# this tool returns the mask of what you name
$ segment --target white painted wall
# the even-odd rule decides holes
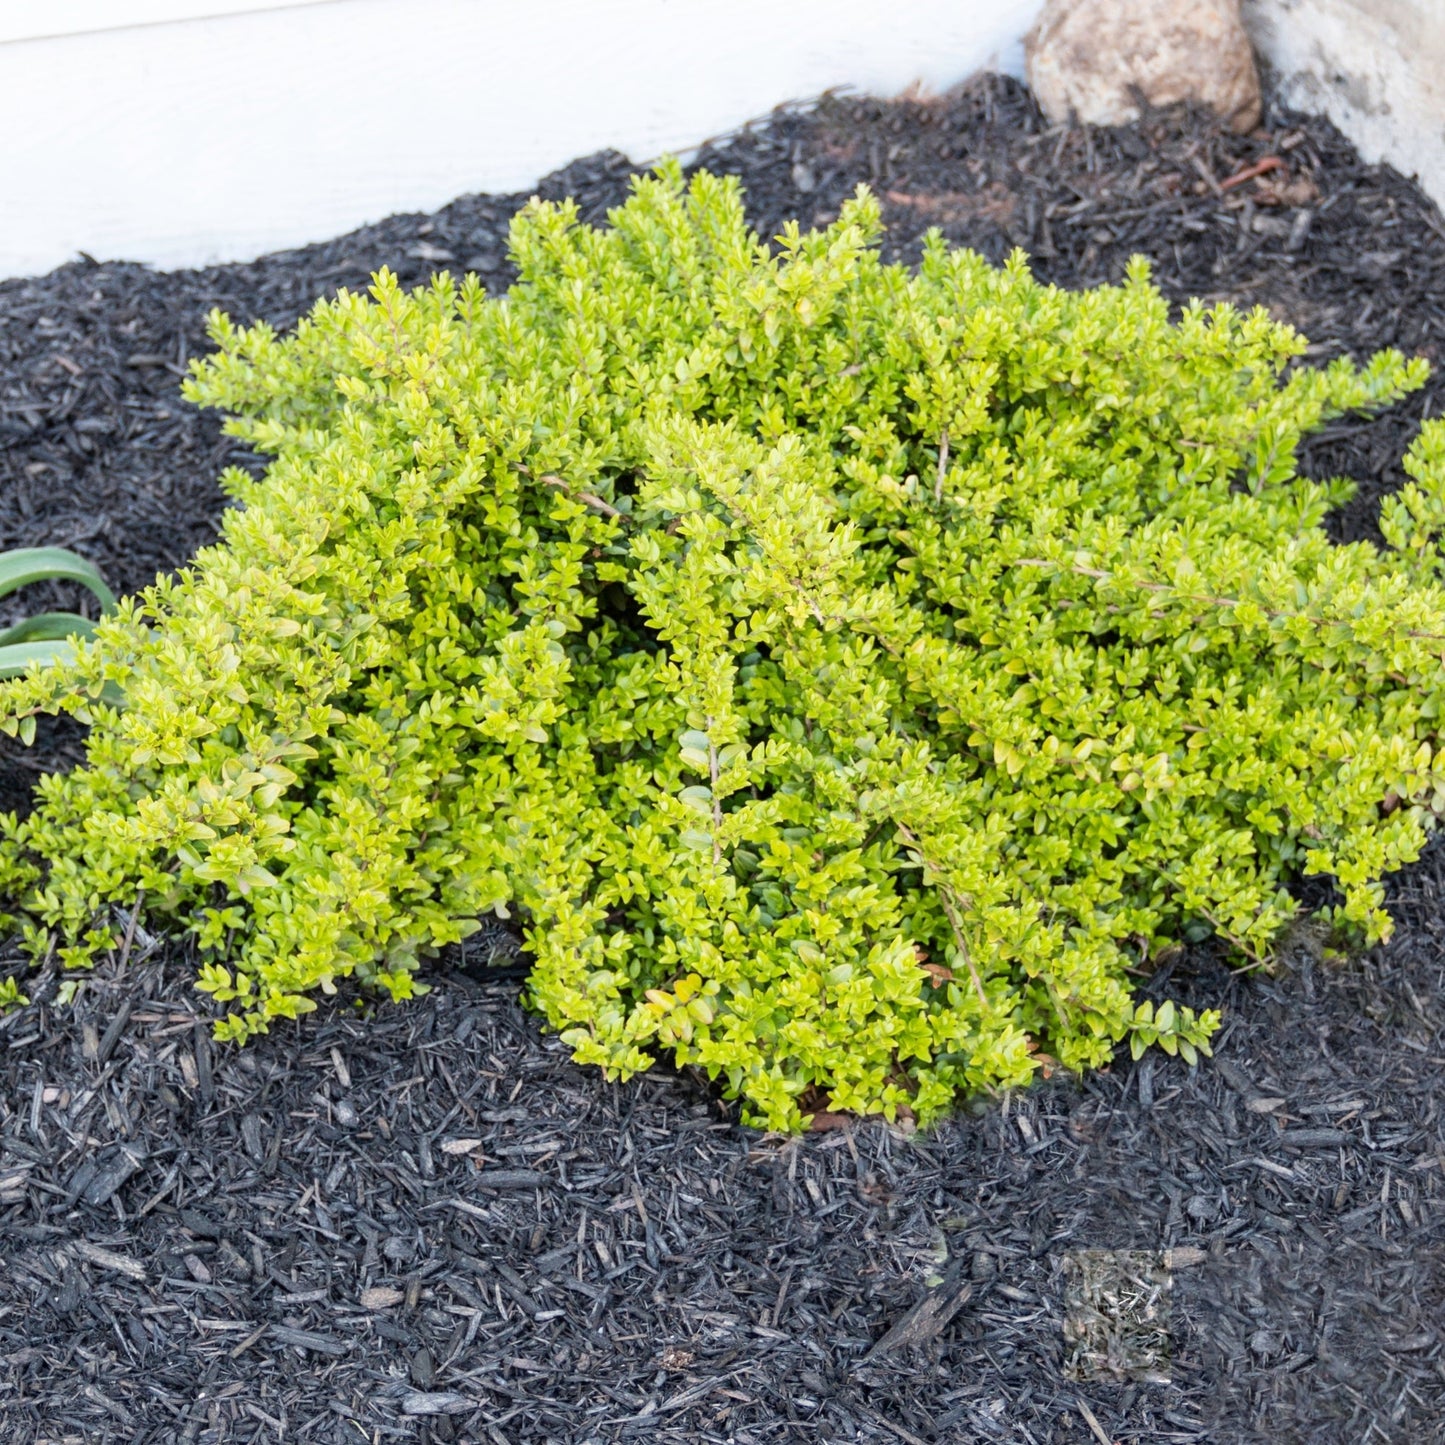
[[[0,0],[0,42],[43,38],[258,11],[294,8],[308,4],[335,3],[335,0]]]
[[[1283,99],[1301,110],[1328,115],[1369,161],[1387,160],[1406,175],[1415,175],[1437,203],[1445,204],[1445,0],[1244,0],[1245,21],[1258,52],[1276,72]]]
[[[38,273],[85,252],[172,266],[246,257],[331,236],[399,210],[431,210],[462,192],[522,190],[575,157],[612,146],[640,162],[692,147],[785,103],[843,86],[887,96],[915,83],[941,90],[987,65],[1021,73],[1021,41],[1042,0],[268,0],[0,0],[0,276]]]

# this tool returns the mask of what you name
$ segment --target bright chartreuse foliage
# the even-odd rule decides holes
[[[5,869],[37,949],[57,931],[72,963],[107,945],[113,902],[191,931],[208,958],[199,985],[231,1009],[217,1032],[242,1041],[351,975],[405,998],[419,958],[469,934],[488,911],[519,918],[536,958],[529,996],[581,1059],[625,1076],[665,1054],[719,1077],[758,1123],[795,1129],[806,1105],[934,1118],[962,1093],[1025,1082],[1044,1064],[1098,1066],[1124,1038],[1195,1056],[1218,1016],[1134,1002],[1132,981],[1170,941],[1209,928],[1260,958],[1296,911],[1285,884],[1299,873],[1333,873],[1342,894],[1334,922],[1372,939],[1389,931],[1378,879],[1418,855],[1445,789],[1437,745],[1445,636],[1445,431],[1429,429],[1410,458],[1417,482],[1385,507],[1386,548],[1332,545],[1320,522],[1350,489],[1297,476],[1296,444],[1329,416],[1388,404],[1423,381],[1425,364],[1385,353],[1363,368],[1293,366],[1305,343],[1265,315],[1192,305],[1175,324],[1139,261],[1123,286],[1070,295],[930,238],[917,273],[879,261],[877,205],[863,192],[825,232],[786,232],[771,252],[746,230],[736,183],[665,167],[599,230],[578,224],[574,208],[533,203],[513,224],[518,285],[494,300],[473,277],[406,294],[383,272],[368,299],[341,292],[285,338],[214,318],[218,355],[195,368],[190,399],[234,414],[229,429],[275,459],[260,480],[232,470],[222,542],[103,622],[76,659],[3,686],[6,726],[60,708],[92,723],[87,766],[43,781],[34,815],[5,825]]]

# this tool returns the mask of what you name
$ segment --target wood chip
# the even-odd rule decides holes
[[[118,1273],[138,1281],[144,1281],[147,1276],[145,1267],[136,1260],[82,1240],[76,1240],[70,1247],[72,1253],[98,1267]]]
[[[401,1397],[401,1412],[408,1416],[434,1416],[470,1413],[482,1402],[456,1393],[409,1391]]]
[[[405,1297],[403,1291],[389,1286],[374,1286],[361,1291],[360,1303],[363,1308],[370,1311],[378,1311],[393,1307],[401,1303]]]
[[[271,1337],[283,1344],[297,1347],[311,1352],[334,1356],[344,1355],[351,1348],[346,1342],[314,1332],[280,1325],[271,1325],[270,1330]]]

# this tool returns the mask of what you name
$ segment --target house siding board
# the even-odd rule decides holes
[[[790,99],[804,100],[839,85],[889,95],[915,83],[941,90],[985,66],[1021,70],[1021,38],[1037,12],[1039,0],[916,0],[890,7],[868,0],[534,0],[525,6],[481,0],[332,0],[222,14],[204,0],[189,0],[198,16],[136,20],[180,5],[137,1],[108,8],[132,24],[0,44],[0,114],[10,143],[0,150],[0,275],[34,274],[79,253],[172,266],[238,259],[318,240],[398,211],[433,209],[459,193],[523,190],[576,156],[612,146],[640,162],[689,149]]]

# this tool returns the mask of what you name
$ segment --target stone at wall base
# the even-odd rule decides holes
[[[1251,46],[1240,17],[1240,0],[1049,0],[1025,44],[1028,80],[1043,111],[1055,124],[1073,120],[1096,125],[1124,124],[1139,117],[1139,96],[1152,107],[1190,100],[1210,106],[1235,132],[1246,132],[1258,124],[1261,112],[1259,79]]]

